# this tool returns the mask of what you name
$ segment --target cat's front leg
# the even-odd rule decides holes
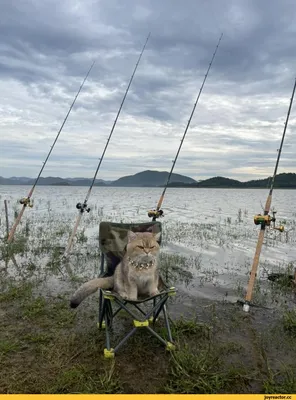
[[[118,279],[116,282],[116,286],[114,287],[114,291],[116,291],[120,297],[124,298],[122,299],[126,299],[128,298],[126,288],[124,284],[122,284]]]
[[[119,290],[118,292],[119,296],[123,299],[128,299],[128,296],[125,290]]]
[[[153,277],[148,283],[147,287],[149,296],[154,296],[160,293],[158,289],[159,278],[158,271],[156,270]]]
[[[127,295],[128,293],[128,299],[134,301],[136,301],[138,298],[138,289],[136,285],[135,284],[131,284],[130,286],[129,284],[129,289]]]
[[[158,294],[159,294],[159,289],[158,291],[157,285],[151,285],[148,289],[149,296],[154,296]]]

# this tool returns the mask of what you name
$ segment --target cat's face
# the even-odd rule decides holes
[[[160,239],[160,233],[156,234],[147,232],[141,233],[135,233],[131,231],[128,231],[128,235],[127,254],[131,259],[137,263],[147,263],[151,262],[155,263],[158,256],[160,247],[157,241]]]

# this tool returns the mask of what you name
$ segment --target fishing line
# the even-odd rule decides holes
[[[79,211],[79,213],[74,227],[71,235],[69,239],[68,244],[63,257],[67,257],[68,256],[81,219],[85,211],[90,213],[90,208],[87,203],[88,201],[94,184],[103,159],[111,138],[117,122],[119,116],[123,105],[127,95],[135,74],[145,49],[150,36],[150,32],[140,54],[137,62],[131,77],[125,93],[112,127],[112,128],[100,159],[92,181],[87,193],[87,194],[83,203],[77,203],[76,207]]]
[[[196,107],[200,97],[207,78],[212,65],[213,61],[215,57],[223,35],[223,33],[222,33],[219,39],[218,43],[214,52],[206,73],[200,89],[195,103],[192,110],[191,114],[186,127],[182,138],[177,152],[174,160],[166,183],[155,210],[149,210],[148,213],[148,217],[153,219],[151,220],[155,221],[157,218],[165,216],[164,215],[163,210],[161,210],[161,206],[163,202],[166,191],[172,175],[174,168],[180,152],[183,143],[192,119]]]
[[[94,60],[86,75],[74,99],[58,132],[47,156],[33,185],[29,192],[27,197],[22,198],[19,202],[23,206],[15,221],[11,230],[8,236],[7,241],[8,243],[12,241],[16,230],[20,222],[26,207],[33,207],[33,203],[31,200],[32,195],[37,184],[39,180],[45,166],[56,143],[63,128],[75,103],[79,94],[81,91],[94,65],[95,61]]]

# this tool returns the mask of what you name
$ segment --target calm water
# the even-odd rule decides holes
[[[164,239],[162,251],[169,254],[181,255],[188,258],[187,268],[193,276],[190,293],[212,298],[221,298],[227,293],[234,296],[238,284],[246,285],[259,231],[253,222],[253,215],[262,212],[268,193],[268,189],[191,189],[171,188],[167,190],[163,206],[165,217],[161,219],[164,231]],[[88,236],[87,251],[94,252],[98,247],[97,239],[100,220],[107,220],[117,222],[143,222],[148,221],[147,211],[157,205],[162,188],[118,188],[94,187],[89,202],[92,211],[81,219],[80,229]],[[67,226],[69,230],[73,229],[77,214],[76,203],[84,201],[88,187],[39,186],[34,193],[34,207],[26,209],[22,222],[23,227],[27,220],[31,225],[31,234],[38,240],[38,227],[42,227],[52,235],[63,226]],[[275,189],[272,204],[277,211],[278,222],[285,222],[286,232],[282,233],[271,230],[267,232],[261,257],[259,276],[263,276],[268,272],[286,267],[288,262],[296,262],[296,190],[279,190]],[[9,220],[13,221],[15,211],[21,210],[18,200],[28,194],[30,186],[0,186],[1,237],[5,233],[4,199],[9,200]],[[59,245],[66,246],[68,235],[60,238]],[[75,244],[75,249],[79,252],[79,245]],[[93,276],[93,272],[89,272],[89,277]]]

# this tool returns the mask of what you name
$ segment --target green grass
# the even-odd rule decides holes
[[[77,311],[69,308],[67,296],[48,298],[35,294],[32,285],[25,284],[16,286],[11,285],[1,295],[1,309],[5,311],[0,323],[0,393],[178,393],[247,393],[253,390],[260,393],[292,393],[295,388],[295,374],[296,362],[291,366],[271,366],[265,374],[255,365],[249,366],[246,355],[250,352],[250,345],[258,352],[258,342],[260,345],[260,335],[255,328],[253,332],[257,337],[257,344],[250,342],[245,343],[247,337],[241,337],[242,332],[246,332],[246,322],[236,307],[217,321],[219,304],[207,309],[215,323],[201,321],[197,318],[179,318],[171,323],[176,350],[168,353],[158,341],[145,330],[141,330],[128,340],[113,360],[104,360],[105,334],[96,327],[96,310],[92,307],[80,307]],[[291,343],[290,327],[294,317],[286,313],[284,319],[284,329],[288,330],[280,339],[285,344],[285,334]],[[129,318],[117,318],[123,329],[131,327]],[[161,334],[165,333],[163,321],[156,323],[156,330]],[[112,339],[115,344],[123,335],[121,330]],[[270,348],[264,354],[268,362]]]
[[[128,340],[113,360],[104,360],[105,331],[98,331],[96,324],[97,304],[94,298],[76,310],[69,309],[68,294],[50,298],[39,292],[37,282],[43,282],[47,276],[60,275],[66,268],[59,262],[61,254],[60,238],[66,238],[70,231],[66,223],[58,227],[54,224],[47,225],[46,229],[39,229],[39,237],[34,240],[34,225],[25,224],[11,246],[0,245],[0,255],[4,261],[13,255],[19,260],[23,256],[17,271],[19,284],[7,277],[1,281],[0,304],[0,393],[226,393],[295,393],[296,360],[290,360],[288,355],[296,351],[296,311],[283,311],[276,322],[280,328],[273,333],[273,341],[268,336],[271,329],[269,323],[264,325],[255,313],[254,321],[248,320],[234,305],[227,311],[222,304],[209,302],[203,317],[182,317],[172,322],[171,326],[176,345],[175,352],[167,352],[158,341],[145,330],[141,330]],[[203,272],[206,280],[212,280],[216,270],[202,271],[201,257],[187,258],[177,254],[161,254],[161,268],[169,284],[183,283],[188,284],[192,279],[194,270]],[[97,252],[88,253],[74,254],[76,268],[73,275],[68,276],[67,284],[84,281],[86,276],[97,273],[100,260]],[[199,239],[204,249],[211,242],[223,244],[230,232],[223,232],[214,224],[190,224],[190,235]],[[112,339],[115,343],[122,337],[123,329],[131,327],[130,319],[121,312]],[[284,280],[273,285],[273,293],[290,291],[289,282]],[[166,236],[175,235],[178,240],[188,231],[188,224],[180,223],[177,235],[169,229]],[[258,281],[254,296],[264,303],[264,293]],[[158,333],[165,335],[164,323],[160,318],[156,325]],[[76,238],[80,245],[86,243],[86,237],[83,230]],[[27,277],[33,277],[35,283],[28,282]],[[30,232],[31,243],[25,232]],[[28,252],[29,244],[33,250]],[[276,349],[274,343],[279,343]]]
[[[283,316],[283,326],[286,331],[292,336],[296,338],[296,310],[294,309],[295,310],[286,311]]]
[[[15,342],[11,340],[1,340],[0,343],[0,356],[6,355],[8,353],[17,351],[19,348],[20,347],[18,342]]]
[[[170,363],[170,371],[168,381],[164,388],[166,393],[201,394],[232,393],[240,393],[240,391],[247,392],[247,386],[250,379],[247,372],[240,367],[229,367],[224,364],[219,354],[219,348],[214,349],[210,346],[200,347],[196,353],[189,345],[184,344],[183,348],[172,355],[172,359]]]
[[[32,297],[32,288],[33,287],[32,283],[28,282],[22,284],[16,285],[12,282],[8,282],[6,289],[7,290],[1,293],[0,294],[0,303],[3,302],[7,302],[20,299],[25,300]]]
[[[263,389],[265,394],[271,393],[292,394],[296,394],[296,370],[295,366],[289,367],[284,365],[282,369],[278,372],[270,371],[269,375],[266,380],[263,381]]]

